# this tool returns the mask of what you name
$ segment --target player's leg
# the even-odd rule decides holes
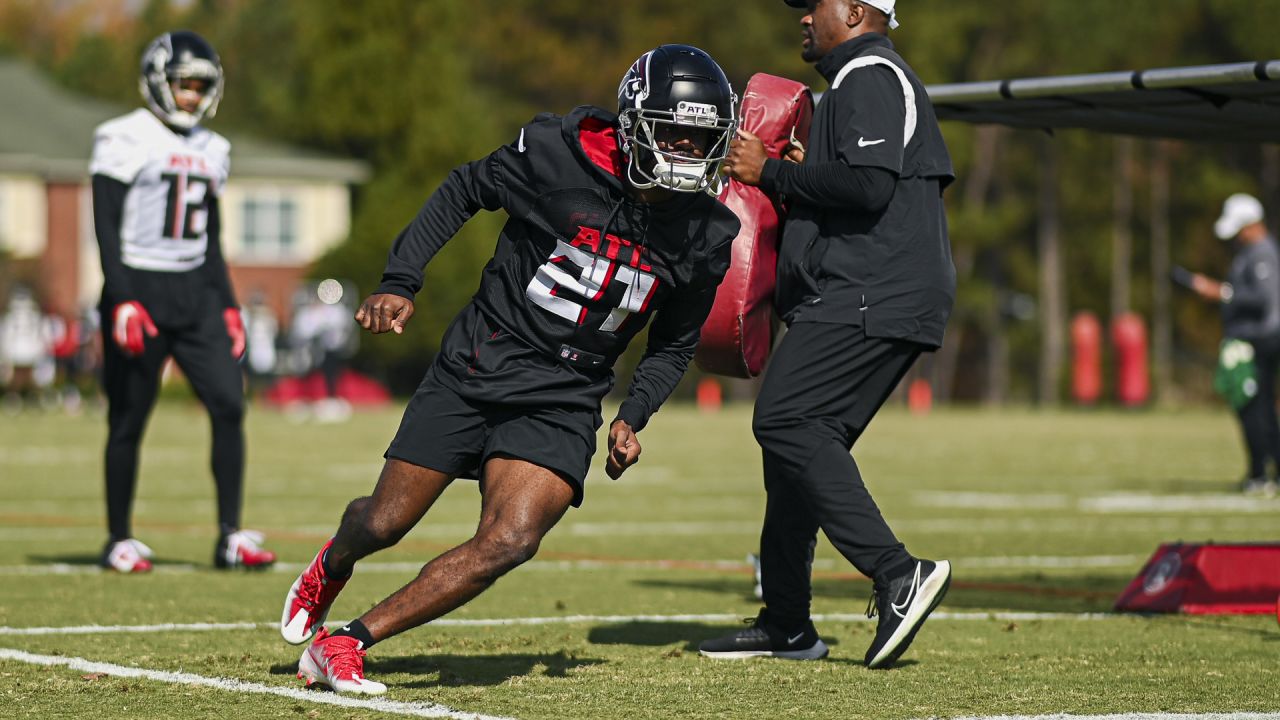
[[[357,561],[396,542],[417,523],[455,477],[476,475],[488,433],[488,421],[484,409],[471,403],[442,382],[433,365],[408,404],[398,430],[385,454],[387,459],[372,496],[354,499],[347,505],[334,538],[320,548],[307,568],[298,576],[286,596],[281,617],[281,635],[288,643],[299,644],[310,640],[321,628],[332,604],[350,576]]]
[[[433,620],[465,604],[492,585],[498,578],[533,557],[546,533],[558,522],[575,498],[575,488],[555,472],[523,460],[494,457],[485,463],[481,482],[482,514],[475,536],[429,562],[411,582],[332,635],[322,629],[299,661],[299,675],[310,682],[321,682],[339,691],[377,694],[386,690],[384,685],[364,679],[362,653],[374,643]]]
[[[472,538],[428,563],[416,579],[372,609],[361,618],[376,642],[439,617],[466,603],[493,584],[498,578],[533,557],[543,537],[562,517],[574,499],[574,488],[555,472],[523,460],[493,457],[485,465],[481,482],[482,514],[476,533]]]
[[[277,559],[274,553],[261,547],[262,534],[241,529],[245,459],[244,420],[244,378],[238,360],[231,353],[231,341],[226,331],[220,307],[208,302],[196,325],[175,335],[172,352],[174,357],[210,417],[212,442],[210,460],[216,491],[219,537],[214,554],[215,566],[221,568],[262,568],[270,566]]]
[[[136,487],[140,441],[158,394],[161,370],[168,355],[168,340],[166,332],[147,340],[142,354],[135,357],[126,356],[111,338],[111,326],[104,317],[102,334],[103,358],[103,386],[108,402],[108,430],[104,456],[105,486],[109,540],[103,554],[102,565],[124,572],[145,572],[151,568],[151,550],[132,538],[131,516]]]

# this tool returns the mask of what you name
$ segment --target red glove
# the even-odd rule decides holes
[[[242,317],[238,308],[230,307],[223,310],[223,317],[227,332],[232,342],[231,354],[234,358],[239,359],[244,353],[246,346],[246,335]]]
[[[143,354],[145,337],[157,337],[158,330],[145,308],[138,301],[127,301],[116,306],[113,312],[113,338],[118,347],[128,356],[137,356]]]

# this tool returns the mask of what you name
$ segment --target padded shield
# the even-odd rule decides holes
[[[772,347],[776,323],[772,302],[776,278],[777,246],[785,213],[783,206],[758,188],[731,180],[719,197],[741,220],[741,231],[733,243],[731,266],[717,293],[715,303],[703,327],[694,360],[703,371],[732,377],[751,378],[762,373]],[[795,81],[761,73],[752,76],[747,85],[740,111],[740,127],[761,138],[770,157],[781,158],[792,140],[806,144],[813,111],[813,97],[807,86]]]

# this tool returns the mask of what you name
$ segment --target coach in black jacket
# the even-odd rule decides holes
[[[791,204],[779,253],[776,308],[789,327],[771,361],[756,407],[754,433],[762,448],[768,501],[761,540],[762,587],[765,606],[752,628],[702,645],[703,654],[725,658],[752,654],[797,659],[824,657],[827,650],[810,622],[810,566],[818,528],[858,570],[875,580],[874,610],[881,616],[876,636],[864,659],[869,668],[889,666],[905,651],[922,622],[942,598],[950,579],[950,563],[913,559],[886,524],[865,485],[849,450],[919,354],[940,346],[956,288],[941,192],[955,176],[924,86],[885,35],[896,23],[893,0],[855,1],[848,0],[786,1],[805,10],[803,55],[831,85],[817,106],[803,163],[766,159],[759,140],[741,131],[723,167],[730,177],[786,196]]]

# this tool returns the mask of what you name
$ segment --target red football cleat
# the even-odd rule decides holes
[[[136,539],[128,538],[114,542],[109,542],[105,549],[100,565],[104,568],[123,573],[145,573],[152,571],[152,564],[150,560],[153,554],[150,548]]]
[[[364,677],[363,662],[366,653],[358,639],[347,636],[330,636],[326,629],[321,628],[314,641],[300,657],[297,678],[305,679],[307,687],[317,682],[328,686],[338,692],[376,695],[385,693],[387,688],[384,684],[369,680]]]
[[[224,569],[236,568],[253,569],[265,569],[276,562],[276,554],[261,547],[264,540],[262,533],[251,530],[239,530],[221,538],[215,551],[214,563],[217,568]]]
[[[307,641],[322,628],[333,602],[346,583],[348,578],[337,580],[331,579],[325,574],[321,559],[332,543],[331,539],[321,549],[312,561],[295,581],[287,594],[283,609],[280,628],[283,639],[292,644],[300,644]]]

